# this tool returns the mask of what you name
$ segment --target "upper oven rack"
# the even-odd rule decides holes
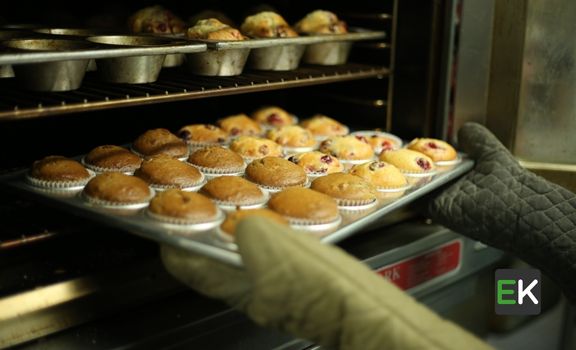
[[[12,78],[0,82],[0,121],[16,120],[87,111],[156,103],[194,99],[260,91],[264,91],[369,78],[377,78],[381,79],[390,75],[390,70],[386,67],[375,65],[351,63],[337,66],[303,66],[296,70],[279,72],[271,71],[248,71],[239,76],[229,77],[207,77],[179,74],[179,70],[164,70],[157,82],[142,85],[104,83],[88,74],[81,88],[75,91],[46,93],[27,91],[18,88]]]

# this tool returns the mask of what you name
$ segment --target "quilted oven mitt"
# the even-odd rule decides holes
[[[487,345],[454,324],[441,318],[340,249],[320,243],[316,238],[292,230],[264,218],[252,217],[240,222],[235,236],[245,268],[238,269],[205,257],[194,255],[170,246],[162,246],[162,258],[167,270],[179,280],[205,295],[222,300],[244,312],[258,324],[287,332],[298,337],[308,339],[333,349],[486,349]]]
[[[576,294],[576,197],[573,193],[538,176],[524,169],[498,140],[485,128],[479,124],[468,123],[459,130],[459,140],[460,148],[476,160],[475,168],[468,174],[445,190],[430,203],[429,212],[431,218],[455,231],[486,243],[497,248],[514,253],[532,265],[541,269],[558,282],[573,301]]]

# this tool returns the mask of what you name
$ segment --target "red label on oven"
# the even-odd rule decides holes
[[[461,247],[462,241],[456,240],[435,248],[431,250],[409,258],[394,264],[379,268],[375,271],[396,285],[403,290],[407,290],[437,278],[457,269],[460,264]]]

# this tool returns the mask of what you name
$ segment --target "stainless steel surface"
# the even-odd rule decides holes
[[[314,44],[307,46],[302,60],[304,63],[324,65],[337,65],[346,63],[352,46],[352,42],[347,42],[335,42]]]
[[[86,37],[100,35],[111,34],[111,32],[106,30],[97,29],[79,28],[40,28],[32,30],[35,32],[45,34],[67,36],[73,36]]]
[[[184,63],[185,59],[185,55],[183,54],[167,54],[163,64],[163,68],[164,67],[168,68],[181,66]]]
[[[13,68],[17,81],[25,88],[37,91],[65,91],[74,90],[80,87],[88,64],[88,59],[81,60],[67,60],[52,62],[38,63],[19,65],[14,65]],[[78,50],[85,49],[92,44],[83,41],[52,39],[14,39],[3,42],[3,46],[14,49],[33,51],[55,51]]]
[[[249,66],[254,69],[259,70],[286,71],[297,69],[305,49],[305,45],[281,45],[283,46],[278,46],[259,48],[253,49],[249,57]]]
[[[99,208],[87,205],[81,196],[66,198],[54,197],[29,185],[24,180],[25,171],[12,174],[2,177],[2,185],[16,192],[33,196],[37,199],[88,218],[102,222],[108,225],[114,226],[155,241],[176,246],[196,253],[205,255],[233,265],[240,266],[241,260],[238,254],[222,246],[214,230],[184,232],[180,230],[170,230],[160,223],[148,217],[143,210],[139,211],[134,211],[132,215],[119,215],[113,210]],[[428,183],[413,187],[400,198],[380,200],[378,204],[370,209],[355,212],[347,211],[341,211],[342,223],[334,232],[317,233],[325,243],[335,243],[360,231],[389,213],[407,204],[438,187],[462,175],[471,169],[474,161],[465,158],[462,163],[458,164],[451,170],[439,173],[432,178]]]
[[[104,81],[115,83],[123,83],[138,84],[155,82],[162,68],[165,57],[165,55],[152,55],[150,56],[140,56],[98,59],[96,60],[98,76]]]
[[[210,50],[202,53],[188,54],[187,57],[186,66],[189,71],[195,74],[206,76],[234,76],[242,74],[243,69],[245,65],[251,49],[249,48],[236,48],[238,49],[218,50]]]

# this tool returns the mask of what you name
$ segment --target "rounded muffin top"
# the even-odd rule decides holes
[[[133,172],[139,167],[142,162],[141,158],[127,149],[116,145],[102,145],[91,150],[84,158],[84,163],[88,165],[96,168],[101,171],[132,172]]]
[[[374,151],[370,145],[354,136],[351,135],[347,136],[337,136],[331,137],[323,141],[320,145],[319,150],[324,153],[332,155],[342,160],[368,160],[374,157]]]
[[[307,176],[304,170],[300,167],[285,159],[274,157],[267,157],[253,161],[246,167],[246,177],[257,184],[272,187],[280,187],[303,186],[307,181]]]
[[[208,124],[193,124],[182,127],[178,132],[178,135],[180,138],[188,143],[198,142],[200,143],[219,144],[223,144],[227,142],[228,136],[226,132],[218,127],[214,125]]]
[[[228,234],[233,235],[235,234],[236,228],[240,221],[245,218],[250,217],[264,217],[272,220],[280,224],[288,226],[288,222],[284,217],[277,213],[269,209],[256,209],[238,210],[234,212],[229,213],[224,221],[221,226],[222,231]]]
[[[310,131],[296,125],[288,125],[276,129],[272,129],[267,132],[267,138],[274,141],[279,144],[285,147],[291,147],[295,148],[304,147],[311,147],[315,146],[316,142],[315,138]]]
[[[243,34],[256,38],[271,38],[294,37],[298,36],[297,32],[293,29],[289,25],[282,16],[274,12],[265,11],[254,15],[246,17],[240,29]]]
[[[161,6],[151,6],[139,10],[129,18],[129,27],[132,33],[174,34],[183,33],[186,27],[185,22],[170,11]]]
[[[201,194],[193,192],[184,191],[177,189],[169,189],[169,190],[157,193],[155,197],[151,200],[148,210],[154,214],[166,217],[186,220],[195,223],[205,222],[214,220],[217,216],[218,210],[215,204],[208,198]]]
[[[231,172],[239,172],[243,170],[245,165],[243,158],[238,154],[232,150],[221,147],[211,147],[199,150],[198,150],[191,154],[188,159],[188,162],[194,165],[205,168],[216,169]]]
[[[282,157],[282,147],[273,141],[267,139],[248,136],[241,136],[231,142],[230,147],[231,150],[238,153],[243,157],[250,158],[261,158],[269,156],[276,157]]]
[[[416,151],[420,152],[431,158],[434,162],[445,161],[451,161],[457,159],[457,152],[451,145],[444,141],[436,139],[430,138],[416,138],[410,142],[407,146],[407,148]]]
[[[132,145],[134,151],[146,157],[150,157],[162,154],[175,158],[180,158],[188,156],[188,146],[179,138],[168,130],[163,128],[148,130],[137,138]]]
[[[262,133],[262,129],[258,123],[249,117],[245,114],[239,114],[235,115],[232,115],[219,120],[217,123],[219,127],[223,130],[228,133],[228,135],[233,137],[238,136],[257,136]]]
[[[204,178],[202,174],[198,169],[191,165],[173,158],[166,156],[157,156],[144,161],[139,169],[135,171],[135,175],[153,185],[182,188],[198,185]]]
[[[268,204],[269,208],[286,217],[291,218],[311,221],[311,223],[319,223],[333,221],[337,219],[339,215],[338,208],[336,201],[329,196],[307,188],[293,187],[284,190],[273,195]]]
[[[150,197],[151,193],[147,183],[140,178],[120,173],[111,172],[100,174],[90,180],[84,189],[84,193],[91,198],[113,203],[123,204],[140,203],[148,201]]]
[[[54,155],[52,156],[48,156],[40,160],[35,161],[32,166],[30,174],[31,177],[39,180],[61,182],[75,182],[90,179],[90,174],[82,164],[77,161],[61,156]]]
[[[311,131],[314,135],[319,137],[324,136],[343,136],[347,134],[349,130],[346,126],[335,120],[325,115],[318,114],[310,118],[302,121],[300,125],[306,129]]]
[[[365,180],[360,177],[354,175],[343,173],[334,173],[315,179],[312,183],[310,188],[330,196],[335,199],[358,200],[371,200],[376,199],[376,192],[374,186],[373,186]]]
[[[407,173],[422,173],[431,172],[436,169],[433,160],[424,154],[419,152],[408,149],[399,149],[395,150],[386,150],[381,153],[379,157],[380,160],[387,162],[397,167],[401,171]]]
[[[259,187],[253,183],[243,178],[235,176],[221,176],[210,180],[204,185],[200,191],[204,194],[215,200],[234,205],[248,205],[262,202],[265,198],[265,195]]]
[[[309,13],[295,25],[296,32],[310,34],[344,34],[348,32],[346,23],[338,18],[334,13],[324,10],[316,10],[310,13]]]
[[[381,161],[374,161],[372,162],[356,165],[350,170],[350,174],[358,176],[362,178],[378,188],[399,188],[407,186],[407,181],[403,174],[394,165]]]
[[[334,173],[343,171],[343,166],[336,157],[317,151],[311,151],[290,156],[288,160],[302,167],[308,175],[320,175]]]
[[[188,28],[186,33],[188,38],[193,39],[235,41],[244,40],[245,38],[240,32],[240,31],[228,25],[221,22],[215,18],[210,18],[206,19],[202,19],[196,22],[195,26]]]

